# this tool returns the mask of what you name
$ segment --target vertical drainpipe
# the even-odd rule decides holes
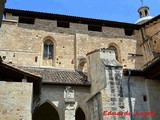
[[[131,113],[130,118],[132,120],[133,120],[133,116],[132,107],[131,96],[130,83],[131,70],[128,70],[128,76],[129,74],[128,79],[128,92],[129,104],[129,108]]]

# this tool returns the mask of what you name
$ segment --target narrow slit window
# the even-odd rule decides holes
[[[147,101],[147,96],[145,95],[143,95],[143,101],[147,102],[145,101]]]
[[[38,61],[38,57],[36,56],[35,58],[35,62],[37,62]]]

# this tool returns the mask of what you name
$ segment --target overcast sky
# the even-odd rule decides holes
[[[20,9],[25,10],[54,13],[61,14],[76,16],[86,17],[100,19],[116,21],[122,22],[135,23],[139,17],[138,13],[137,12],[138,9],[141,5],[141,0],[7,0],[6,8]],[[156,16],[160,14],[160,0],[144,0],[144,5],[146,5],[150,7],[150,10],[151,16]]]

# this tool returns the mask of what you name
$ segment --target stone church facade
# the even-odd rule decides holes
[[[0,83],[1,88],[0,93],[0,120],[50,120],[159,120],[160,110],[158,103],[160,100],[160,83],[159,81],[160,77],[159,66],[160,62],[159,53],[159,49],[160,15],[150,19],[148,7],[144,6],[139,9],[141,19],[135,24],[117,22],[87,18],[29,11],[10,9],[5,9],[4,13],[5,17],[0,30]],[[109,115],[108,112],[119,112],[124,113],[128,111],[133,115]],[[139,115],[134,114],[139,111]]]

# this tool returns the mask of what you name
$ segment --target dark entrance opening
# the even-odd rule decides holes
[[[76,112],[76,120],[85,120],[85,115],[82,109],[80,108],[78,108]]]
[[[47,102],[44,103],[37,108],[36,109],[34,113],[33,114],[33,120],[59,120],[59,116],[57,110],[56,110],[54,105],[51,104],[53,103]]]

